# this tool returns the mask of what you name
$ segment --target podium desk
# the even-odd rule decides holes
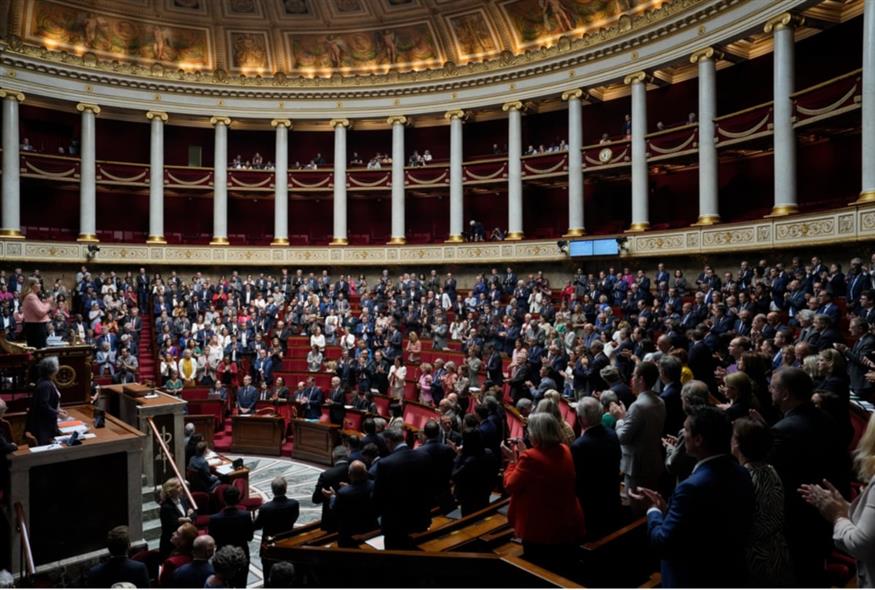
[[[280,416],[242,415],[232,416],[232,440],[231,451],[235,453],[249,453],[269,455],[280,455],[285,433],[285,420]]]
[[[292,458],[315,462],[326,465],[332,465],[332,450],[339,442],[339,432],[340,426],[314,421],[295,419],[293,421],[294,443],[292,451]]]
[[[9,543],[13,573],[19,573],[20,540],[14,525],[14,506],[20,502],[27,524],[35,566],[54,566],[60,561],[89,559],[104,550],[107,531],[118,525],[128,525],[132,543],[142,539],[142,473],[144,434],[114,417],[107,415],[104,428],[93,429],[93,409],[90,405],[66,406],[72,420],[79,420],[89,426],[95,437],[83,440],[81,445],[35,452],[23,445],[11,456],[10,467],[11,480],[10,502],[13,512]]]
[[[145,485],[159,485],[175,475],[168,462],[174,460],[180,473],[184,474],[186,469],[184,462],[185,453],[184,426],[183,420],[186,402],[174,396],[155,390],[154,397],[136,397],[127,392],[129,386],[140,386],[137,384],[125,385],[125,391],[119,399],[120,413],[123,420],[146,435],[143,451],[143,473],[145,477]],[[166,457],[154,439],[153,433],[148,423],[150,417],[173,456]]]

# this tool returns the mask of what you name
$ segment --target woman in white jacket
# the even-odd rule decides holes
[[[862,436],[855,452],[855,465],[860,479],[869,483],[853,502],[848,503],[838,490],[829,482],[824,479],[823,486],[815,484],[803,484],[800,489],[803,498],[810,504],[816,507],[824,518],[833,523],[833,540],[836,547],[857,560],[858,588],[872,588],[875,581],[875,413],[870,418],[865,432]]]

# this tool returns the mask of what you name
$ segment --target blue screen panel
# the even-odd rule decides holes
[[[570,249],[569,253],[571,257],[593,256],[593,240],[585,240],[583,241],[572,241],[570,244]]]
[[[612,238],[610,239],[603,239],[593,240],[593,255],[600,256],[617,256],[619,253],[619,248],[616,239]]]

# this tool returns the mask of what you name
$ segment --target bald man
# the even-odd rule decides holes
[[[207,579],[214,573],[210,560],[215,552],[215,540],[209,535],[201,535],[195,538],[192,548],[192,561],[180,567],[173,572],[173,578],[171,586],[181,588],[203,588]]]
[[[373,531],[379,528],[375,506],[373,500],[373,482],[369,479],[366,465],[362,461],[356,460],[351,463],[348,470],[348,477],[350,484],[342,487],[338,490],[334,498],[334,510],[339,534],[338,547],[357,547],[359,543],[353,540],[353,535]]]

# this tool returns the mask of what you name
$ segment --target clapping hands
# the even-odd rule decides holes
[[[632,490],[628,491],[628,496],[637,501],[649,501],[652,507],[664,512],[667,506],[666,502],[659,492],[643,487],[638,487],[636,492]]]

